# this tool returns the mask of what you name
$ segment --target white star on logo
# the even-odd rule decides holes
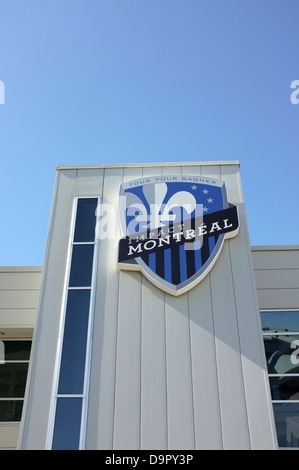
[[[203,212],[207,212],[208,210],[208,208],[207,207],[203,207]]]
[[[208,194],[209,190],[205,189],[201,192],[203,192],[203,194]]]
[[[213,199],[212,198],[208,198],[207,201],[208,203],[212,203],[213,201]]]
[[[196,190],[197,188],[197,186],[196,185],[192,185],[191,188],[192,190]]]

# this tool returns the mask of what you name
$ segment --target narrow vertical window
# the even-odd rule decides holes
[[[89,314],[90,290],[69,290],[66,311],[64,337],[61,357],[59,383],[58,388],[58,393],[61,394],[75,393],[82,394],[84,385],[85,360],[87,340]]]
[[[59,362],[56,393],[54,401],[55,405],[54,420],[52,424],[52,439],[51,448],[57,450],[74,450],[83,448],[83,440],[85,424],[84,419],[88,396],[89,354],[91,346],[91,331],[93,315],[93,304],[92,300],[95,281],[95,262],[97,255],[97,240],[95,235],[96,225],[96,210],[99,202],[97,198],[81,198],[76,201],[76,205],[70,251],[68,284],[66,288],[66,305],[63,313],[62,340],[59,355]]]

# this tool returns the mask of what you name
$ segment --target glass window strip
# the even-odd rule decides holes
[[[79,450],[84,448],[85,442],[87,411],[87,403],[89,388],[91,353],[91,345],[94,310],[94,292],[96,280],[98,253],[98,240],[96,236],[96,228],[99,218],[97,208],[101,202],[99,198],[94,198],[97,202],[96,207],[96,216],[94,220],[94,241],[86,242],[74,242],[74,234],[77,215],[78,201],[86,198],[77,198],[74,200],[69,252],[68,251],[67,280],[65,289],[65,293],[63,315],[61,319],[60,335],[58,348],[59,352],[56,367],[55,393],[53,396],[53,403],[49,425],[48,440],[47,448],[52,448],[52,445],[54,437],[57,400],[63,398],[78,398],[82,399],[81,419],[80,430]],[[73,289],[79,289],[91,290],[88,325],[87,341],[85,357],[84,389],[82,394],[74,394],[66,395],[57,393],[58,389],[61,356],[62,352],[64,331],[67,300],[67,293]],[[80,286],[70,287],[70,277],[73,248],[75,245],[94,245],[92,264],[91,282],[89,287],[85,286]]]

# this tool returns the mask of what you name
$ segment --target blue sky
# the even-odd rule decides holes
[[[5,86],[5,104],[0,104],[1,218],[0,245],[0,265],[39,265],[43,263],[49,216],[57,165],[149,162],[239,160],[250,235],[251,245],[299,244],[298,206],[299,196],[299,106],[291,102],[291,82],[299,79],[299,0],[57,0],[0,0],[0,80]]]

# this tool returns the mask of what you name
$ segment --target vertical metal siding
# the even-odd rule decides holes
[[[168,442],[167,396],[166,335],[165,312],[165,294],[157,288],[142,275],[142,301],[141,324],[141,431],[140,449],[168,449]],[[143,168],[142,177],[160,175],[162,175],[162,167],[151,168]]]
[[[97,417],[90,418],[93,426],[88,435],[99,436],[89,440],[90,448],[142,449],[245,449],[275,446],[275,440],[271,427],[271,411],[268,403],[267,386],[259,334],[258,314],[249,261],[249,246],[236,167],[205,166],[205,168],[179,166],[136,169],[126,168],[122,176],[119,169],[105,170],[103,201],[118,205],[118,190],[121,182],[141,177],[165,174],[199,174],[225,180],[228,186],[228,200],[240,206],[241,229],[238,237],[230,241],[225,241],[220,258],[206,279],[189,292],[178,297],[163,293],[138,272],[117,272],[115,266],[117,251],[117,241],[101,241],[99,268],[108,266],[108,274],[99,273],[96,315],[104,317],[96,322],[94,335],[99,336],[96,325],[101,324],[101,351],[95,346],[98,356],[94,361],[93,375],[100,374],[100,381],[92,378],[100,404]],[[94,406],[90,401],[90,414],[94,414]]]
[[[116,364],[118,321],[119,291],[119,273],[116,266],[118,243],[117,238],[120,234],[117,209],[111,214],[111,223],[115,225],[116,231],[116,238],[106,238],[100,240],[97,285],[95,307],[94,332],[91,371],[90,391],[86,443],[87,449],[113,449],[113,444],[115,405]],[[118,189],[123,180],[123,169],[104,169],[103,191],[102,198],[103,204],[112,204],[115,210],[118,206]]]
[[[53,294],[63,278],[63,262],[59,261],[58,275],[53,270],[61,256],[65,260],[65,240],[72,198],[74,194],[82,196],[102,196],[103,203],[114,206],[113,219],[117,237],[100,240],[95,310],[86,447],[92,449],[241,449],[274,448],[276,444],[272,412],[260,335],[256,297],[250,260],[248,236],[237,165],[188,165],[180,164],[172,166],[111,168],[78,170],[75,187],[72,171],[63,170],[66,178],[58,189],[58,197],[50,235],[53,239],[49,261],[46,265],[47,272],[42,314],[38,329],[38,343],[50,331],[57,332],[59,321],[57,311],[49,321]],[[121,235],[118,217],[118,197],[121,183],[136,178],[161,174],[191,174],[224,179],[227,184],[229,202],[239,205],[241,229],[237,237],[225,241],[220,257],[207,277],[190,291],[178,297],[174,297],[159,290],[139,272],[118,272],[117,267],[118,241]],[[37,361],[35,361],[30,400],[31,426],[27,426],[23,446],[30,448],[36,438],[36,448],[43,445],[43,431],[36,437],[38,417],[32,406],[39,408],[46,401],[40,398],[42,372]],[[39,344],[44,367],[53,360],[54,338],[45,348]],[[43,419],[48,419],[44,410]],[[51,354],[47,357],[49,347]]]

